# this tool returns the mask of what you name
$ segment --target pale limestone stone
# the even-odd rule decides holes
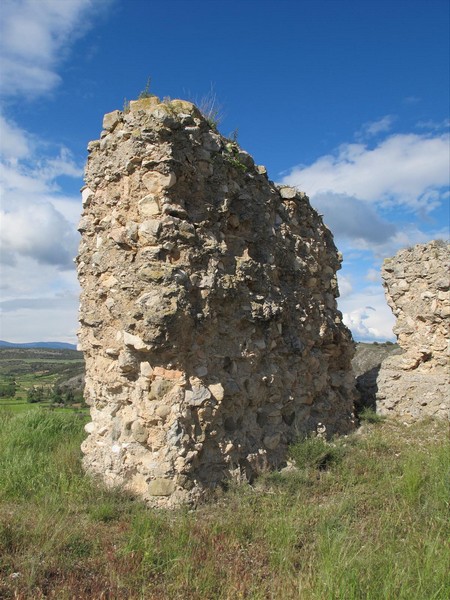
[[[103,122],[103,129],[106,131],[112,131],[119,122],[121,118],[121,112],[117,110],[111,112],[104,115]]]
[[[138,442],[142,443],[146,442],[149,435],[148,429],[140,422],[138,421],[134,421],[131,426],[131,430],[133,438]]]
[[[148,492],[150,496],[170,496],[175,490],[175,484],[172,480],[161,478],[156,478],[148,483]]]
[[[151,195],[147,195],[139,201],[138,206],[139,212],[142,217],[151,217],[160,214],[160,208],[157,199]]]
[[[165,419],[169,416],[171,412],[171,408],[169,406],[161,405],[156,410],[156,414],[163,419]]]
[[[148,171],[142,175],[142,179],[143,183],[150,194],[151,195],[155,195],[163,193],[166,190],[171,188],[176,182],[176,176],[174,172],[170,172],[166,174],[155,171]]]
[[[292,187],[283,187],[281,188],[280,189],[280,194],[283,199],[291,199],[295,197],[297,193],[296,189]]]
[[[153,373],[153,369],[148,361],[144,361],[140,363],[140,371],[142,376],[148,378],[152,377]]]
[[[101,281],[102,285],[104,285],[109,288],[111,288],[115,286],[118,282],[118,279],[112,275],[110,275],[105,278],[104,279],[102,275]]]
[[[94,422],[90,422],[86,424],[84,428],[87,433],[89,434],[93,433],[96,429],[96,426]]]
[[[156,243],[158,239],[158,234],[161,228],[161,221],[154,219],[147,219],[140,224],[138,228],[139,235],[139,239],[143,241],[143,243],[150,243],[152,242]]]
[[[188,101],[180,99],[173,99],[170,104],[176,111],[182,114],[185,113],[189,114],[194,113],[200,114],[197,108],[193,103]]]
[[[83,208],[88,206],[88,204],[94,196],[94,192],[88,187],[85,186],[82,190],[81,194],[82,196],[82,204]]]
[[[221,383],[217,383],[219,384],[211,384],[208,388],[214,398],[219,402],[221,402],[224,398],[224,389]]]
[[[125,345],[133,348],[138,351],[141,350],[148,350],[149,346],[138,336],[130,334],[129,332],[123,331],[123,341]]]
[[[142,98],[134,101],[130,101],[129,106],[131,112],[144,111],[148,111],[150,112],[156,109],[160,102],[159,98],[156,96],[151,96],[146,98]]]

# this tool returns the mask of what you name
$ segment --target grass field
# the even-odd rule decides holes
[[[18,415],[4,410],[0,418],[0,597],[7,599],[54,599],[231,600],[240,599],[363,600],[444,600],[450,597],[448,566],[448,487],[449,443],[445,424],[429,421],[407,427],[396,421],[365,424],[357,433],[330,444],[317,439],[303,440],[290,450],[296,468],[289,472],[266,474],[253,485],[233,485],[213,501],[194,510],[156,511],[119,492],[105,490],[82,473],[79,445],[84,436],[84,416],[45,411],[29,411]]]
[[[0,409],[5,408],[18,412],[28,411],[30,408],[37,409],[51,406],[51,400],[31,404],[27,402],[28,391],[34,387],[41,387],[47,391],[69,379],[84,372],[84,361],[81,352],[69,350],[0,348]]]

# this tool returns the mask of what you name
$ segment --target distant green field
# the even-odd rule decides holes
[[[84,373],[84,360],[81,352],[70,350],[38,349],[20,349],[0,348],[0,409],[4,408],[16,412],[46,408],[50,408],[54,404],[64,404],[65,398],[63,393],[60,402],[54,391],[63,385],[69,380]],[[70,409],[77,408],[82,403],[81,390],[75,390],[74,398],[70,405],[76,404]],[[40,401],[30,402],[30,396],[36,389],[41,396]]]

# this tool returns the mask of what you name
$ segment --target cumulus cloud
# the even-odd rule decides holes
[[[2,248],[1,261],[10,264],[16,264],[17,255],[29,256],[38,262],[52,265],[62,268],[72,268],[73,258],[76,251],[77,237],[71,225],[50,203],[42,204],[29,203],[18,207],[11,212],[1,211],[0,216],[2,223],[0,235],[0,244]]]
[[[450,159],[449,134],[432,135],[409,134],[392,134],[373,147],[363,143],[349,143],[341,145],[334,154],[322,156],[309,166],[296,166],[283,180],[284,184],[296,186],[314,196],[331,192],[357,198],[364,202],[386,206],[399,206],[412,210],[431,210],[437,206],[440,189],[449,185],[449,175],[448,166]]]
[[[351,294],[353,290],[353,286],[349,277],[342,274],[342,273],[338,272],[338,284],[340,297],[341,299],[346,297]]]
[[[390,130],[395,119],[394,115],[385,115],[385,116],[376,121],[372,121],[364,124],[359,133],[358,131],[357,137],[362,138],[375,136],[381,133],[384,133]]]
[[[77,324],[76,315],[79,290],[72,258],[76,253],[78,238],[75,225],[80,215],[80,198],[64,194],[59,183],[61,176],[81,179],[82,169],[73,159],[68,149],[25,131],[6,114],[5,109],[12,110],[17,99],[33,100],[54,90],[61,81],[59,70],[75,41],[83,36],[101,13],[116,0],[2,0],[0,27],[0,97],[4,106],[0,113],[0,195],[2,203],[0,236],[2,269],[1,287],[3,303],[0,310],[6,317],[0,320],[2,338],[18,342],[42,339],[74,342]]]
[[[338,300],[338,305],[343,314],[343,321],[350,328],[355,339],[368,342],[377,341],[396,340],[395,336],[392,331],[395,321],[392,312],[386,303],[382,287],[370,286],[353,294]]]
[[[12,312],[21,311],[25,309],[30,310],[48,310],[72,308],[75,299],[73,295],[66,294],[64,295],[56,295],[52,297],[22,298],[6,300],[0,302],[0,311],[5,312]]]
[[[450,127],[450,119],[445,119],[442,121],[437,121],[431,120],[421,121],[417,122],[416,127],[420,129],[425,129],[437,131],[447,129]]]
[[[89,27],[92,16],[110,4],[112,0],[2,0],[2,19],[0,23],[0,53],[1,95],[10,97],[20,94],[34,97],[49,92],[61,81],[56,69],[71,43],[83,35]]]
[[[76,290],[61,297],[57,295],[24,299],[20,298],[5,301],[0,303],[0,314],[5,317],[0,319],[1,327],[0,335],[2,339],[11,340],[18,342],[43,341],[47,340],[76,343],[76,336],[77,322],[75,318],[78,302],[78,294]]]
[[[66,270],[61,270],[50,264],[40,264],[38,268],[34,259],[24,255],[16,255],[16,265],[1,265],[2,275],[1,283],[2,299],[0,306],[0,338],[10,341],[23,342],[46,340],[51,340],[76,343],[77,321],[76,317],[79,298],[79,288],[74,269]]]
[[[380,331],[375,328],[370,326],[370,312],[375,312],[375,309],[367,305],[366,307],[358,309],[349,313],[343,313],[343,321],[351,330],[353,334],[358,340],[365,341],[371,341],[374,339],[380,339]]]
[[[380,281],[380,271],[373,268],[369,268],[365,276],[365,280],[372,282],[376,282]]]
[[[398,230],[385,246],[373,248],[375,256],[379,259],[389,257],[396,253],[399,249],[414,245],[428,242],[431,240],[438,239],[447,240],[449,237],[449,231],[448,224],[444,223],[441,227],[424,231],[415,224],[411,223],[403,226],[401,230]]]
[[[1,151],[3,159],[11,163],[16,163],[18,159],[22,159],[28,156],[30,152],[30,146],[31,142],[30,137],[25,131],[21,129],[14,123],[7,120],[4,116],[0,114],[0,127]]]
[[[342,295],[337,303],[344,316],[344,321],[352,331],[355,338],[364,341],[395,339],[392,333],[394,319],[385,299],[378,270],[374,268],[383,258],[394,255],[400,248],[434,239],[448,237],[448,223],[433,222],[432,211],[441,207],[448,198],[450,152],[449,135],[443,132],[444,123],[424,122],[422,133],[389,133],[395,118],[391,114],[366,124],[354,135],[359,142],[344,143],[332,153],[320,157],[311,164],[295,166],[283,179],[282,183],[297,187],[307,192],[313,205],[321,214],[335,236],[337,245],[344,253],[344,268],[347,264],[346,277],[338,276]],[[347,258],[362,250],[364,257],[360,264],[351,264]]]
[[[337,238],[352,239],[356,247],[365,247],[369,244],[381,245],[387,242],[396,232],[395,226],[379,216],[374,208],[358,199],[344,194],[326,193],[321,192],[313,196],[312,201],[313,206],[323,215],[326,223]]]
[[[49,264],[59,268],[68,269],[73,268],[72,259],[75,254],[78,239],[73,225],[80,210],[79,198],[70,199],[61,193],[57,180],[61,175],[78,178],[82,173],[81,167],[74,162],[66,148],[60,148],[56,155],[45,156],[44,152],[48,149],[46,144],[30,136],[12,121],[2,117],[0,123],[2,134],[2,146],[0,154],[0,189],[2,200],[2,208],[0,212],[2,226],[0,230],[1,260],[3,264],[18,265],[18,257],[25,256],[32,258],[40,264]]]

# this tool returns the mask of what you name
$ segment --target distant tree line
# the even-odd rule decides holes
[[[76,403],[84,403],[82,392],[76,392],[70,388],[63,388],[57,385],[52,387],[34,386],[28,389],[27,394],[27,402],[31,403],[48,402],[55,404],[70,405]]]

